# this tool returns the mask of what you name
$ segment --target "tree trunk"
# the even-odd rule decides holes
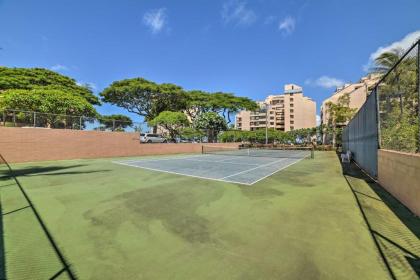
[[[336,124],[334,120],[333,125],[332,137],[333,136],[332,142],[333,148],[336,148]]]

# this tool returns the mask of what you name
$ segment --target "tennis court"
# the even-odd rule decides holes
[[[304,147],[284,149],[246,148],[221,147],[203,146],[203,150],[201,155],[178,156],[171,156],[148,159],[141,159],[118,161],[116,163],[133,167],[162,172],[199,178],[236,183],[247,185],[252,185],[261,180],[304,159],[313,158],[313,152],[311,148]]]

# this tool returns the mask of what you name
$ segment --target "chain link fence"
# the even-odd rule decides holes
[[[419,110],[419,48],[420,44],[418,41],[389,72],[383,78],[376,87],[378,98],[379,120],[380,148],[411,153],[420,153],[420,147],[419,120],[420,117]]]
[[[150,128],[146,122],[138,122],[124,121],[106,118],[99,118],[83,116],[67,115],[61,114],[43,113],[10,109],[0,110],[0,126],[9,127],[35,127],[40,128],[65,129],[99,131],[126,132],[149,132]]]
[[[419,84],[420,80],[420,40],[415,43],[383,77],[377,84],[365,103],[343,131],[342,138],[344,151],[351,151],[356,162],[373,176],[377,177],[377,153],[379,148],[410,153],[420,153],[420,105],[419,101],[420,97],[420,88]]]

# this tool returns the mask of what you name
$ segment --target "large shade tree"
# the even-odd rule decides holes
[[[99,100],[93,93],[88,85],[79,85],[74,79],[46,69],[38,68],[16,68],[0,67],[0,95],[5,91],[11,89],[34,90],[52,90],[66,92],[76,96],[80,96],[86,100],[91,104],[96,105],[100,104]]]
[[[12,108],[17,111],[15,118],[23,123],[34,123],[38,126],[53,127],[71,127],[77,125],[80,129],[83,121],[79,116],[97,117],[96,109],[84,98],[63,90],[51,89],[33,89],[29,90],[15,89],[10,89],[2,92],[0,96],[0,110],[3,110]],[[38,112],[28,114],[23,112]]]
[[[159,115],[149,122],[150,124],[155,126],[159,126],[165,129],[168,133],[171,140],[174,141],[180,134],[181,130],[185,127],[189,125],[189,121],[186,115],[182,112],[163,111]]]
[[[146,121],[150,121],[159,115],[162,111],[183,111],[186,107],[186,102],[185,93],[181,87],[171,84],[160,84],[141,78],[134,78],[114,82],[108,87],[100,93],[103,101],[124,108],[128,111],[144,117]],[[154,129],[156,132],[156,127]]]
[[[217,136],[220,131],[227,130],[227,124],[224,118],[222,117],[218,114],[214,112],[207,112],[201,114],[194,120],[193,125],[196,129],[204,130],[206,133],[208,137],[208,141],[210,142],[214,142],[217,138]]]
[[[200,114],[208,112],[212,112],[220,114],[226,119],[227,123],[230,123],[231,121],[232,114],[236,113],[241,110],[256,110],[258,107],[256,103],[250,99],[245,97],[237,97],[231,93],[215,92],[217,93],[209,93],[197,90],[187,92],[187,105],[186,112],[191,119],[193,120]]]
[[[133,124],[132,119],[127,116],[119,114],[113,114],[111,115],[104,115],[100,116],[99,121],[101,125],[100,129],[103,130],[119,131],[123,131],[128,127],[132,126]]]

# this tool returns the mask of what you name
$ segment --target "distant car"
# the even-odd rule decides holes
[[[141,133],[140,136],[140,142],[143,143],[167,143],[167,139],[158,134],[148,133]]]

